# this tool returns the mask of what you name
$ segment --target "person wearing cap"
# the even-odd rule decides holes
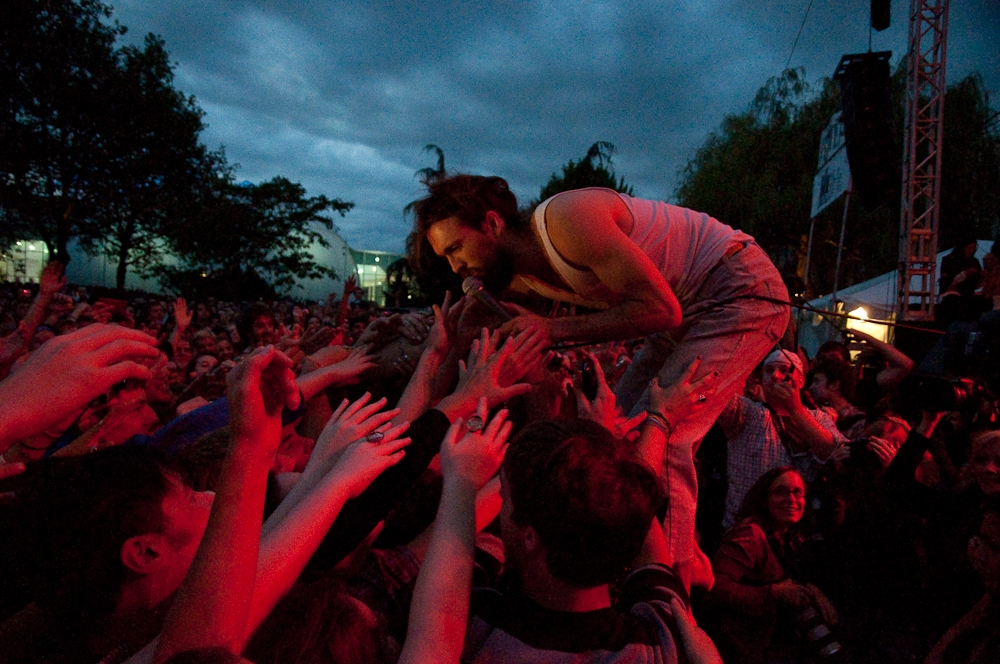
[[[816,479],[819,469],[847,439],[839,432],[833,419],[823,411],[807,409],[803,403],[800,392],[806,383],[802,358],[790,351],[779,349],[768,355],[763,364],[762,386],[765,402],[759,403],[742,396],[733,397],[717,420],[728,440],[727,466],[729,482],[723,524],[726,529],[733,526],[745,496],[754,483],[770,469],[781,466],[795,466],[807,482]]]

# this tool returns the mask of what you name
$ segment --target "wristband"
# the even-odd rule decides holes
[[[671,437],[672,431],[672,427],[668,420],[660,413],[656,411],[649,410],[647,413],[647,417],[645,423],[650,425],[662,431],[667,438]]]

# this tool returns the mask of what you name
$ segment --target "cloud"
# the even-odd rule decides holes
[[[677,173],[726,114],[744,111],[758,88],[785,66],[808,0],[706,0],[686,2],[453,2],[321,3],[228,1],[199,3],[170,0],[127,0],[116,5],[116,15],[136,40],[148,31],[162,34],[176,63],[178,87],[196,96],[206,113],[205,141],[211,148],[224,143],[230,160],[241,165],[239,177],[257,181],[280,174],[303,183],[309,191],[354,201],[356,208],[338,222],[343,236],[356,248],[400,251],[408,226],[401,208],[421,192],[413,173],[433,161],[421,149],[429,142],[443,147],[449,169],[504,175],[520,198],[532,199],[553,171],[600,139],[616,144],[615,169],[645,197],[669,199],[677,186]],[[842,54],[868,49],[867,0],[814,0],[790,64],[805,67],[811,81],[831,74]],[[952,4],[948,59],[949,81],[979,69],[990,90],[1000,94],[1000,8],[988,0]],[[906,49],[908,3],[895,0],[891,29],[873,36],[874,50],[893,50],[895,63]]]

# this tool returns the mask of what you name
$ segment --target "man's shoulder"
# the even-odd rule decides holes
[[[670,600],[678,599],[687,606],[688,597],[680,578],[667,566],[656,564],[635,570],[623,583],[621,600],[616,608],[576,614],[548,610],[521,599],[507,597],[493,590],[475,590],[462,662],[496,662],[500,661],[547,662],[578,661],[581,653],[600,653],[602,662],[648,661],[655,652],[663,662],[677,661],[676,627],[669,609]]]

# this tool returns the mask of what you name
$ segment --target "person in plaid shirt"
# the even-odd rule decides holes
[[[815,479],[819,469],[836,449],[848,441],[838,430],[834,421],[823,411],[807,409],[802,402],[800,392],[805,382],[802,360],[792,352],[779,349],[771,353],[764,361],[762,384],[765,402],[759,403],[742,396],[734,396],[717,420],[728,440],[727,466],[729,483],[723,525],[727,528],[733,526],[745,495],[757,480],[771,468],[786,465],[796,466],[808,483]]]

